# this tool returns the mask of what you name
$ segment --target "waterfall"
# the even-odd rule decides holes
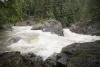
[[[47,58],[55,53],[60,53],[63,47],[70,45],[74,43],[80,43],[89,42],[93,42],[97,40],[100,40],[100,36],[95,36],[87,35],[77,34],[73,32],[72,33],[69,29],[65,28],[67,29],[63,29],[64,33],[64,36],[59,36],[55,34],[53,34],[49,32],[44,32],[41,30],[31,30],[32,27],[30,26],[15,26],[11,27],[14,29],[10,32],[9,31],[9,36],[17,38],[18,37],[21,39],[15,43],[13,43],[10,45],[6,47],[10,49],[10,51],[19,51],[23,54],[32,52],[33,53],[37,55],[42,57],[44,60],[47,59]]]

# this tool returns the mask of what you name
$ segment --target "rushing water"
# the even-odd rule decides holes
[[[20,40],[16,42],[11,44],[8,46],[6,47],[9,48],[10,51],[20,51],[23,55],[23,53],[27,53],[31,52],[39,56],[43,57],[43,59],[45,59],[54,54],[55,53],[60,53],[63,47],[67,46],[73,43],[77,43],[92,42],[98,40],[100,40],[100,36],[95,36],[85,35],[77,34],[72,32],[68,29],[64,29],[64,36],[59,36],[55,34],[53,34],[49,32],[43,32],[40,30],[31,30],[32,27],[30,26],[14,26],[12,31],[9,31],[9,37],[13,39],[14,38],[20,38]]]

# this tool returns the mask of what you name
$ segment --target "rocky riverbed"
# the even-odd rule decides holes
[[[42,58],[43,57],[37,56],[33,53],[30,53],[22,55],[20,52],[1,52],[0,55],[0,67],[100,67],[100,42],[99,40],[94,42],[80,43],[75,43],[68,46],[64,47],[60,53],[56,53],[49,57],[44,61]],[[98,35],[99,35],[99,31],[100,27],[99,20],[98,22],[96,21],[88,21],[88,22],[76,24],[71,26],[70,29],[74,32],[83,34]],[[47,24],[48,25],[44,27],[40,25],[41,26],[38,26],[35,28],[32,29],[42,29],[43,31],[43,28],[46,29],[46,30],[55,33],[55,30],[58,29],[58,32],[60,29],[60,32],[62,28],[58,28],[59,26],[59,25],[61,26],[58,22],[58,26],[57,26],[52,23],[49,24],[51,25]],[[51,21],[54,22],[54,20]],[[56,34],[60,35],[57,33],[56,33]],[[46,25],[45,23],[44,25]],[[54,27],[58,27],[56,28]],[[62,32],[61,33],[62,35]]]

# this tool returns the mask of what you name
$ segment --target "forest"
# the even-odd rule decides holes
[[[89,20],[100,20],[100,0],[3,0],[5,1],[0,0],[0,26],[1,26],[8,23],[15,23],[19,21],[23,21],[26,18],[32,18],[34,20],[44,20],[48,19],[52,18],[50,19],[55,19],[59,21],[61,21],[64,26],[68,26],[72,24],[73,23],[81,22]]]

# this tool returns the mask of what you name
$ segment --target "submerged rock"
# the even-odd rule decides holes
[[[84,34],[96,35],[100,36],[100,21],[88,21],[86,22],[81,23],[83,22],[80,23],[74,24],[70,27],[70,30],[77,33]]]

